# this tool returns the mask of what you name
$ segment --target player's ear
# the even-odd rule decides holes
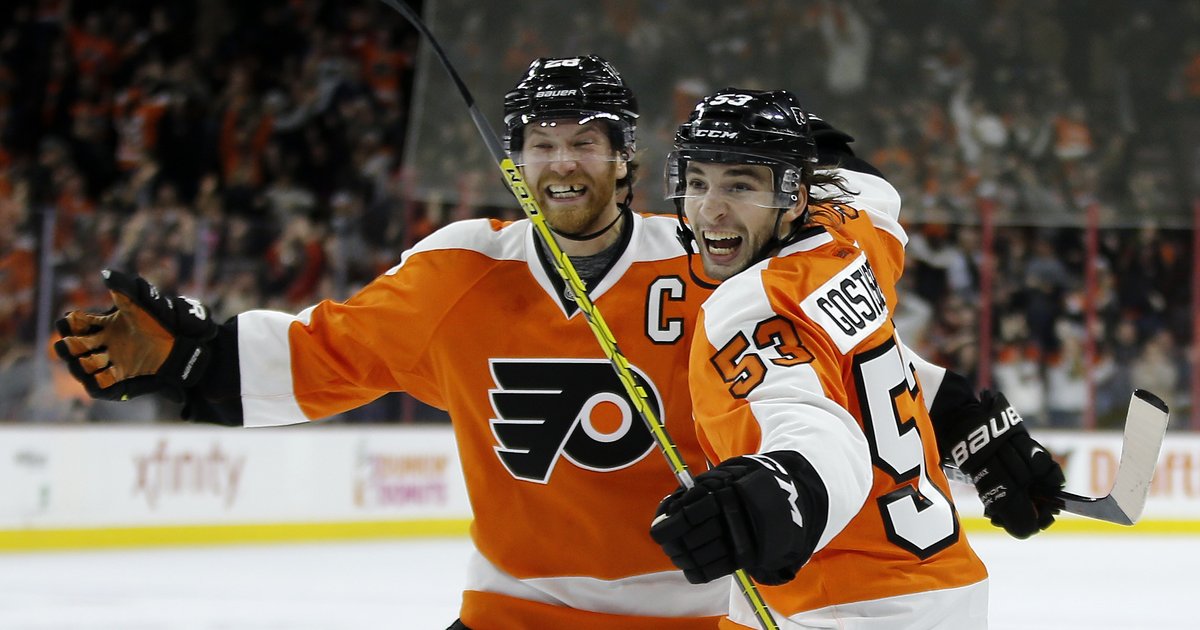
[[[808,187],[801,185],[795,194],[798,198],[791,208],[785,210],[781,223],[788,223],[796,220],[803,216],[808,204]]]
[[[629,171],[629,154],[625,151],[621,151],[618,155],[616,173],[616,178],[619,180],[626,178]]]

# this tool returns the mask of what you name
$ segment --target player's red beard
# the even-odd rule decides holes
[[[587,234],[602,228],[612,220],[612,216],[605,214],[610,207],[615,208],[615,196],[618,162],[604,162],[600,168],[593,167],[589,169],[580,168],[567,175],[557,174],[548,169],[543,170],[532,187],[535,198],[544,212],[548,223],[555,231],[565,234]],[[553,185],[584,187],[585,191],[582,195],[573,199],[555,199],[548,190]]]

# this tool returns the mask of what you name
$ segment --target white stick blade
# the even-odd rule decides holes
[[[1117,475],[1111,495],[1121,510],[1132,522],[1136,522],[1142,514],[1147,500],[1169,419],[1168,406],[1155,395],[1143,390],[1135,390],[1131,400],[1124,431],[1122,451]]]

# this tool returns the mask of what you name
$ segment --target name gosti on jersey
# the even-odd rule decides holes
[[[480,555],[472,563],[462,616],[469,627],[672,628],[676,617],[681,627],[697,627],[697,618],[719,616],[727,606],[727,584],[690,586],[649,537],[648,529],[659,501],[676,487],[676,481],[585,321],[556,274],[541,261],[529,223],[476,220],[449,225],[404,254],[402,262],[345,303],[324,302],[294,317],[265,311],[243,313],[238,320],[242,376],[243,409],[246,426],[283,424],[319,418],[359,406],[388,392],[405,391],[451,415],[474,515],[471,535]],[[687,462],[702,471],[704,462],[692,424],[685,369],[695,315],[707,293],[689,282],[686,257],[674,237],[674,218],[634,215],[625,250],[590,293]]]
[[[824,528],[815,554],[790,584],[761,589],[769,605],[787,616],[852,602],[878,600],[980,583],[987,572],[963,536],[939,460],[923,392],[909,352],[900,341],[890,319],[897,302],[895,285],[903,267],[905,234],[892,215],[832,204],[828,209],[843,218],[837,228],[808,227],[803,237],[773,257],[724,282],[703,305],[690,362],[692,396],[701,442],[710,458],[720,461],[736,455],[789,449],[801,453],[814,467],[829,492],[828,522],[806,524]]]

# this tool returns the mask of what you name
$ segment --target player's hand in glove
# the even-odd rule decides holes
[[[817,148],[818,154],[818,163],[824,165],[835,164],[845,159],[854,157],[854,153],[849,146],[855,139],[847,133],[835,127],[830,123],[813,113],[809,112],[809,129]]]
[[[854,171],[876,176],[882,179],[887,179],[876,167],[864,159],[857,156],[849,145],[854,142],[854,138],[844,131],[835,127],[827,121],[810,112],[809,117],[809,128],[817,150],[817,163],[819,168],[836,168],[848,171]]]
[[[1053,497],[1063,487],[1065,480],[1062,469],[1045,448],[1032,438],[1020,417],[1001,393],[984,390],[980,396],[980,406],[971,408],[969,416],[956,424],[952,438],[943,442],[951,446],[943,454],[972,478],[984,507],[984,513],[994,525],[1001,527],[1016,538],[1025,539],[1050,526],[1061,507]]]
[[[695,477],[695,486],[690,489],[680,488],[662,501],[650,530],[651,535],[692,584],[706,583],[744,568],[756,582],[769,585],[782,584],[791,580],[811,555],[825,524],[829,502],[823,485],[804,458],[792,452],[772,452],[767,454],[732,458]]]
[[[212,357],[208,344],[218,332],[205,306],[190,298],[163,295],[144,279],[105,269],[101,274],[114,300],[114,308],[103,314],[71,311],[55,323],[63,338],[55,344],[55,351],[67,364],[72,375],[83,384],[88,394],[95,398],[120,400],[159,391],[176,401],[184,400],[184,389],[199,381]]]

